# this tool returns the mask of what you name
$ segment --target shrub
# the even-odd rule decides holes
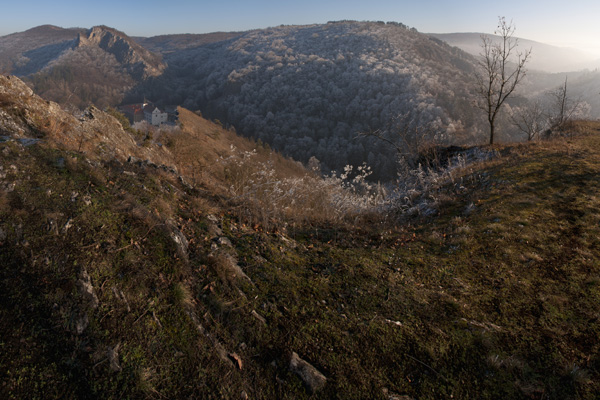
[[[300,177],[279,177],[271,161],[261,162],[256,160],[256,150],[242,152],[231,146],[229,156],[218,159],[224,170],[224,178],[228,185],[228,190],[237,206],[240,216],[244,217],[248,222],[268,225],[272,222],[283,218],[296,222],[337,221],[354,218],[358,214],[379,209],[386,200],[381,186],[371,184],[366,179],[371,173],[370,168],[364,164],[356,169],[348,165],[339,176],[333,172],[330,176],[320,177],[314,174],[306,174]]]

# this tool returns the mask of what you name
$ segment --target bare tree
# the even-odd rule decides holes
[[[398,158],[412,167],[416,159],[428,148],[433,146],[437,143],[440,130],[434,121],[430,120],[424,111],[417,108],[399,115],[393,120],[391,128],[384,130],[379,130],[361,133],[358,136],[367,136],[374,137],[390,145],[397,152]]]
[[[513,124],[518,130],[526,135],[528,141],[536,139],[542,131],[546,130],[547,124],[547,118],[540,101],[536,100],[529,103],[525,106],[518,109],[515,113],[511,115],[511,120]]]
[[[505,102],[513,93],[516,87],[526,75],[525,65],[530,58],[531,49],[521,53],[517,51],[518,39],[513,37],[515,26],[511,23],[507,23],[504,17],[500,17],[498,27],[494,34],[499,35],[499,42],[488,36],[482,36],[482,51],[479,63],[480,70],[476,75],[480,100],[476,105],[486,113],[490,128],[490,144],[494,144],[496,121],[500,111]]]
[[[569,96],[567,90],[567,79],[566,77],[563,85],[549,92],[551,98],[551,102],[548,117],[551,130],[560,130],[568,122],[578,115],[583,114],[586,108],[587,104],[581,100],[581,97],[574,99]]]

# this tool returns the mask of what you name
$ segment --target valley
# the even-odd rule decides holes
[[[407,128],[402,121],[411,120],[409,131],[429,127],[423,145],[471,145],[484,143],[487,128],[482,115],[472,106],[477,94],[473,74],[477,66],[474,56],[399,23],[340,21],[321,25],[285,26],[246,32],[161,36],[154,38],[133,38],[107,27],[98,27],[86,31],[53,27],[42,27],[0,38],[0,58],[5,72],[23,76],[39,94],[50,100],[83,108],[92,103],[101,108],[149,100],[161,106],[180,105],[191,110],[200,110],[205,117],[233,126],[240,134],[268,144],[274,149],[305,164],[313,156],[320,161],[323,173],[341,172],[346,165],[369,164],[374,172],[372,178],[384,182],[395,179],[396,152],[364,133],[382,132],[401,137]],[[530,71],[522,88],[509,103],[515,112],[528,100],[548,101],[547,93],[569,79],[570,96],[585,103],[588,117],[599,114],[600,104],[598,81],[595,71],[553,74]],[[523,135],[514,129],[508,117],[501,121],[504,142],[523,140]],[[23,43],[20,54],[9,43]]]

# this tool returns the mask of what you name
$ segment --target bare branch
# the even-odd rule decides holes
[[[574,99],[569,97],[567,87],[567,78],[565,78],[564,84],[548,93],[552,100],[551,99],[550,109],[548,114],[548,118],[550,122],[550,129],[555,130],[561,130],[568,122],[585,113],[588,104],[579,97]]]
[[[418,157],[420,152],[425,148],[435,142],[436,134],[439,133],[439,129],[433,121],[428,120],[423,110],[416,109],[415,108],[414,110],[398,115],[394,120],[391,127],[385,130],[379,130],[359,133],[359,136],[368,137],[374,137],[388,144],[397,152],[398,156],[406,161],[410,164]]]
[[[496,120],[506,100],[510,97],[526,75],[525,66],[531,55],[531,49],[521,53],[517,52],[518,40],[513,37],[515,29],[514,24],[506,22],[505,18],[501,16],[496,33],[499,37],[499,42],[488,36],[482,36],[482,53],[478,64],[480,70],[476,76],[480,100],[476,105],[487,114],[487,119],[490,126],[490,144],[494,144],[495,134],[495,126]],[[516,55],[516,63],[511,62]]]
[[[527,140],[530,141],[536,139],[547,127],[547,119],[541,104],[539,101],[534,101],[517,110],[511,117],[511,121],[516,128],[527,136]]]

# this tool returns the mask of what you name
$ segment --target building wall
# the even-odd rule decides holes
[[[157,109],[155,109],[152,114],[152,124],[157,126],[163,123],[166,123],[168,118],[168,114],[166,113],[161,112]]]

